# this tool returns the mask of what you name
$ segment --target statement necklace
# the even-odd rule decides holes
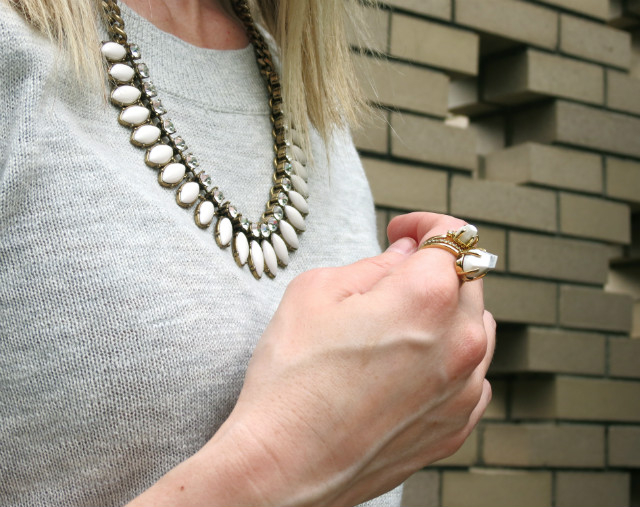
[[[263,216],[257,221],[251,221],[226,199],[221,190],[213,184],[211,177],[200,168],[200,164],[177,131],[160,99],[156,88],[150,80],[148,66],[141,61],[140,47],[128,41],[117,0],[102,0],[102,6],[105,14],[110,40],[102,44],[101,51],[107,63],[109,79],[112,87],[110,98],[113,103],[122,108],[118,120],[122,125],[132,128],[130,143],[146,150],[145,163],[158,171],[158,183],[164,187],[177,188],[175,198],[178,205],[185,208],[195,207],[194,218],[196,225],[206,230],[215,221],[213,237],[220,248],[231,247],[235,261],[241,267],[247,264],[256,279],[266,273],[271,279],[275,277],[278,265],[283,268],[289,263],[289,252],[299,247],[298,235],[306,229],[305,217],[308,213],[307,158],[301,148],[303,137],[299,131],[289,126],[285,117],[280,83],[267,44],[254,24],[246,0],[233,0],[233,6],[255,50],[257,61],[268,90],[274,141],[274,163],[273,182]]]

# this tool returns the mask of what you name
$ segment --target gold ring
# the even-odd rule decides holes
[[[477,232],[477,228],[472,225],[468,224],[455,231],[449,231],[444,235],[439,235],[431,237],[426,240],[420,245],[420,249],[425,248],[440,248],[453,253],[456,257],[455,265],[456,271],[462,282],[467,282],[481,279],[491,270],[495,268],[497,261],[497,256],[481,248],[476,248],[479,238]]]

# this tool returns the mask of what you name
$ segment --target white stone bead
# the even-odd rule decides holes
[[[150,115],[150,111],[146,108],[142,106],[137,105],[133,105],[127,107],[120,113],[119,118],[120,123],[130,127],[139,125],[144,123],[148,120]]]
[[[147,164],[153,166],[158,166],[167,164],[173,156],[173,149],[171,146],[164,144],[157,144],[149,149],[147,152],[146,159]]]
[[[248,260],[249,250],[249,244],[246,235],[242,232],[238,232],[235,237],[233,243],[233,247],[234,257],[236,261],[239,266],[244,266]]]
[[[468,253],[463,256],[462,267],[464,271],[473,273],[468,274],[470,278],[476,278],[495,268],[497,263],[498,256],[480,249],[471,249]],[[473,272],[473,271],[477,269],[477,271]]]
[[[101,51],[105,58],[110,61],[120,61],[125,58],[126,54],[126,48],[120,44],[113,42],[106,42],[101,46]]]
[[[293,227],[299,231],[305,231],[306,227],[305,220],[297,209],[288,205],[284,207],[285,213],[287,220]]]
[[[290,178],[293,184],[294,189],[302,195],[305,199],[309,197],[308,191],[308,187],[305,181],[300,177],[294,174]]]
[[[466,224],[457,231],[456,232],[458,236],[458,241],[463,242],[461,243],[467,244],[471,241],[478,236],[478,231],[476,227],[470,224]]]
[[[249,261],[250,267],[252,272],[256,278],[260,278],[263,274],[265,265],[264,259],[264,255],[261,246],[256,240],[252,240],[250,246],[250,254]]]
[[[111,98],[112,102],[120,106],[126,106],[131,105],[138,101],[141,95],[141,91],[137,88],[133,86],[129,85],[122,85],[114,89],[111,94]]]
[[[184,207],[188,207],[194,204],[199,194],[200,189],[198,183],[193,181],[189,181],[182,185],[178,191],[176,196],[178,204]]]
[[[265,271],[272,276],[276,275],[277,266],[278,262],[276,254],[274,249],[271,243],[265,239],[261,244],[264,257]],[[286,245],[285,248],[286,251]]]
[[[306,166],[302,165],[299,161],[293,160],[292,165],[294,169],[294,173],[302,178],[306,181],[308,180],[308,174]]]
[[[309,208],[307,203],[305,199],[297,191],[292,190],[288,192],[288,196],[291,203],[297,210],[304,214],[309,214]]]
[[[232,223],[230,219],[226,217],[221,217],[223,218],[219,219],[216,225],[216,236],[215,234],[216,241],[220,247],[228,247],[232,239],[233,233],[233,227]]]
[[[212,202],[207,200],[204,200],[197,206],[195,214],[195,218],[197,225],[204,228],[208,227],[211,223],[213,219],[215,211],[215,208]]]
[[[109,74],[112,78],[121,83],[125,83],[129,82],[134,78],[135,72],[133,68],[125,64],[120,63],[116,63],[109,68]]]
[[[297,249],[299,246],[299,242],[297,234],[292,226],[285,220],[281,220],[279,223],[279,226],[282,237],[288,246],[293,249]]]
[[[306,165],[307,163],[307,159],[306,155],[299,146],[293,144],[291,147],[292,152],[295,159],[299,161],[302,165]]]
[[[279,262],[285,266],[289,264],[289,258],[288,249],[283,239],[276,233],[271,233],[271,243],[273,247]]]
[[[149,146],[155,143],[159,140],[161,134],[161,130],[157,127],[153,125],[146,124],[136,128],[131,135],[131,139],[133,143],[142,146]]]
[[[161,182],[167,185],[174,185],[180,182],[184,176],[186,169],[184,165],[180,163],[171,163],[163,168],[160,174],[160,178]]]

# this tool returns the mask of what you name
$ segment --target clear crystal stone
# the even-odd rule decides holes
[[[247,232],[250,226],[250,222],[246,217],[242,216],[239,221],[241,228],[245,230]]]
[[[272,216],[267,219],[267,226],[271,232],[274,232],[278,230],[278,220],[274,217]]]
[[[212,191],[212,195],[214,200],[218,205],[222,203],[224,199],[224,195],[221,190],[217,189],[219,188],[214,188]]]
[[[271,231],[268,226],[267,223],[261,222],[259,226],[262,237],[266,238],[270,236]]]
[[[273,216],[278,220],[280,220],[284,217],[284,213],[283,209],[279,206],[274,206],[272,209]]]
[[[192,169],[196,169],[199,165],[199,162],[196,156],[191,153],[186,153],[184,157],[185,162],[188,167]]]
[[[284,190],[288,192],[289,191],[292,189],[292,183],[290,179],[288,178],[284,178],[281,180],[281,184]]]
[[[284,173],[290,176],[292,173],[292,166],[291,162],[287,161],[286,161],[283,166],[283,169]]]
[[[172,121],[168,118],[163,118],[162,121],[162,126],[166,133],[170,135],[176,133],[176,129]]]
[[[208,192],[212,187],[212,181],[211,177],[207,174],[203,172],[201,173],[198,175],[200,183],[207,189]]]
[[[137,69],[139,74],[141,78],[148,78],[149,76],[149,70],[147,65],[143,63],[138,63],[137,65]]]
[[[157,115],[162,115],[166,113],[167,112],[160,99],[155,98],[151,100],[151,105],[154,111]]]
[[[183,151],[187,149],[187,146],[184,140],[180,136],[176,136],[172,138],[174,144],[176,148],[177,149],[182,152]]]
[[[277,197],[277,201],[280,206],[285,206],[289,203],[289,199],[288,196],[284,192],[280,192]]]
[[[258,224],[252,222],[250,225],[250,231],[253,237],[255,238],[259,238],[261,235],[260,229]]]
[[[138,59],[142,56],[141,55],[140,49],[138,45],[130,42],[129,47],[132,59]]]
[[[143,84],[143,88],[144,92],[147,96],[148,97],[155,97],[157,94],[157,89],[154,84],[150,81],[144,81]]]
[[[228,215],[232,218],[237,218],[239,213],[236,207],[232,205],[229,205],[228,208]]]

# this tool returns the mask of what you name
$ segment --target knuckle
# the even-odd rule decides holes
[[[331,276],[331,268],[316,268],[304,272],[295,277],[289,284],[287,291],[295,293],[312,290],[316,290],[325,286],[329,283]]]
[[[441,274],[433,277],[422,289],[422,294],[423,302],[438,313],[450,311],[457,308],[459,293],[459,283],[457,278]]]

